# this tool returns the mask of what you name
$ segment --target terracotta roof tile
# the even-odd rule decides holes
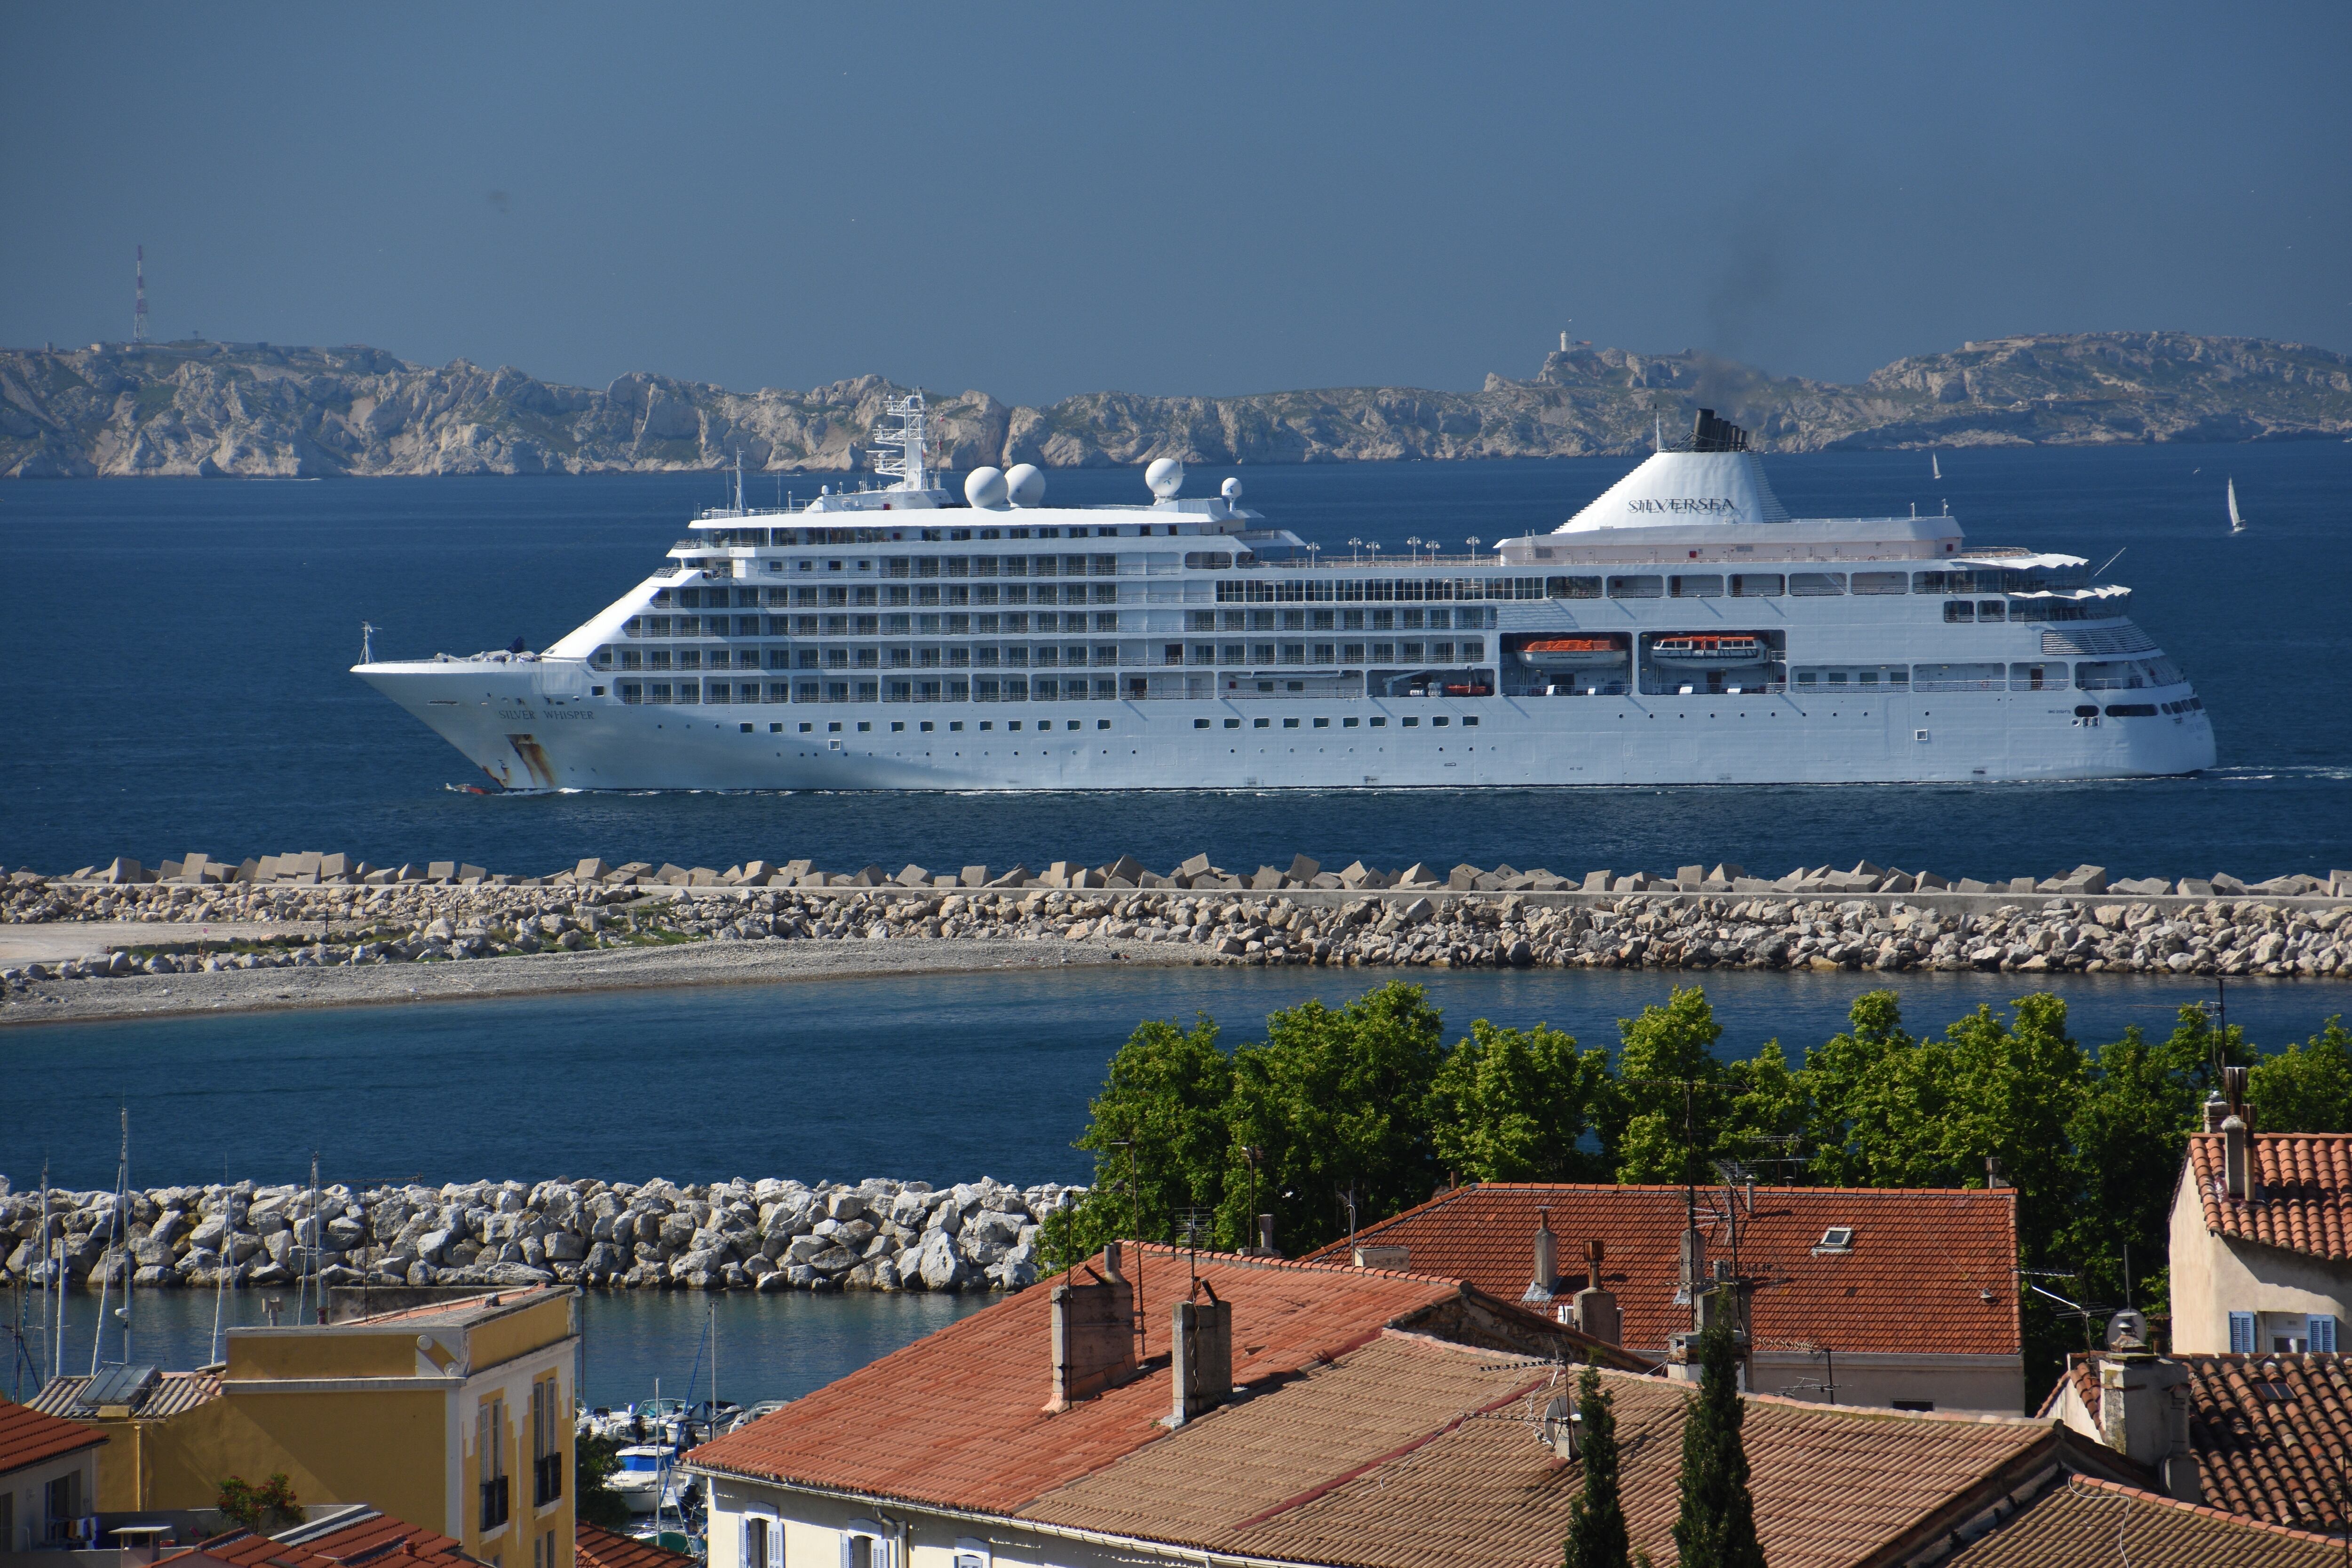
[[[2190,1135],[2183,1175],[2196,1183],[2209,1232],[2333,1260],[2352,1259],[2352,1134],[2252,1133],[2250,1161],[2257,1195],[2233,1200],[2226,1193],[2222,1133],[2198,1133]]]
[[[341,1528],[303,1539],[305,1548],[346,1568],[392,1568],[400,1564],[425,1564],[436,1568],[469,1568],[479,1561],[467,1553],[457,1541],[390,1515],[376,1513]]]
[[[576,1526],[575,1568],[688,1568],[698,1560],[647,1542],[584,1523]]]
[[[1370,1568],[1538,1568],[1555,1564],[1582,1474],[1538,1443],[1534,1425],[1556,1384],[1550,1366],[1391,1332],[1328,1365],[1190,1424],[1179,1433],[1040,1499],[1021,1515],[1043,1522],[1167,1541],[1205,1551]],[[2056,1440],[2048,1423],[1911,1415],[1762,1398],[1748,1400],[1745,1432],[1762,1543],[1774,1568],[1825,1568],[1855,1563],[1914,1531],[1922,1520],[2004,1467],[2047,1453]],[[1625,1503],[1634,1547],[1670,1562],[1687,1384],[1605,1373],[1617,1408]]]
[[[2045,1494],[1947,1562],[1947,1568],[2082,1568],[2083,1564],[2126,1563],[2133,1568],[2339,1568],[2345,1549],[2340,1540],[2252,1521],[2116,1483],[2077,1476]]]
[[[268,1536],[239,1529],[206,1539],[184,1549],[159,1555],[156,1565],[177,1563],[191,1568],[202,1563],[226,1564],[230,1568],[338,1568],[331,1560],[303,1546],[281,1542]]]
[[[2190,1446],[2200,1464],[2205,1502],[2232,1515],[2304,1529],[2340,1531],[2352,1513],[2336,1495],[2340,1477],[2352,1472],[2352,1358],[2343,1354],[2186,1354],[2176,1358],[2189,1373]],[[2095,1353],[2075,1352],[2042,1408],[2054,1415],[2068,1386],[2095,1423],[2102,1407]]]
[[[1050,1280],[950,1325],[761,1419],[693,1450],[691,1462],[744,1475],[1003,1513],[1169,1435],[1159,1424],[1171,1406],[1166,1361],[1171,1305],[1187,1292],[1192,1266],[1234,1310],[1234,1383],[1242,1387],[1293,1376],[1362,1345],[1381,1330],[1460,1299],[1460,1282],[1421,1276],[1202,1253],[1191,1262],[1181,1250],[1128,1246],[1129,1275],[1142,1274],[1139,1295],[1150,1357],[1141,1376],[1056,1415],[1043,1410],[1050,1394]]]
[[[106,1435],[90,1426],[50,1415],[28,1405],[0,1399],[0,1474],[5,1474],[108,1441]]]
[[[2015,1283],[2015,1198],[2010,1190],[1759,1188],[1735,1202],[1739,1267],[1767,1282],[1753,1296],[1754,1331],[1763,1350],[1826,1344],[1842,1352],[2020,1353],[2022,1332]],[[1674,1305],[1685,1212],[1682,1187],[1492,1184],[1458,1189],[1361,1232],[1360,1243],[1405,1246],[1412,1271],[1465,1279],[1491,1295],[1517,1300],[1529,1285],[1539,1211],[1549,1211],[1566,1295],[1582,1287],[1586,1240],[1604,1242],[1603,1282],[1618,1297],[1626,1346],[1661,1352],[1670,1332],[1688,1326],[1688,1308]],[[1732,1233],[1719,1189],[1700,1191],[1699,1224],[1712,1258],[1731,1257]],[[1832,1226],[1852,1226],[1852,1248],[1842,1254],[1816,1253]],[[1336,1261],[1349,1256],[1343,1243],[1313,1256]]]

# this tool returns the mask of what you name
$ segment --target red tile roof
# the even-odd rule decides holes
[[[1727,1202],[1722,1188],[1699,1190],[1699,1224],[1710,1259],[1731,1258],[1736,1223],[1738,1267],[1761,1282],[1753,1298],[1753,1325],[1759,1350],[1827,1346],[1839,1352],[2021,1353],[2021,1328],[2015,1285],[2015,1210],[2013,1191],[1758,1187]],[[1626,1346],[1662,1352],[1669,1333],[1689,1327],[1688,1308],[1675,1305],[1685,1212],[1683,1187],[1494,1184],[1459,1188],[1361,1232],[1359,1243],[1406,1246],[1412,1271],[1468,1279],[1489,1294],[1517,1300],[1529,1283],[1539,1211],[1549,1211],[1566,1295],[1582,1288],[1586,1241],[1604,1242],[1603,1283],[1617,1296]],[[1832,1226],[1853,1227],[1851,1249],[1832,1256],[1815,1249]],[[1347,1257],[1342,1243],[1312,1256],[1326,1260]]]
[[[479,1561],[465,1552],[458,1541],[392,1516],[376,1513],[337,1530],[306,1537],[303,1543],[309,1550],[346,1568],[393,1568],[401,1564],[424,1564],[433,1568],[471,1568]]]
[[[1159,1422],[1171,1409],[1167,1353],[1171,1305],[1186,1295],[1192,1267],[1233,1309],[1233,1374],[1235,1386],[1265,1386],[1345,1354],[1389,1327],[1433,1317],[1465,1297],[1460,1282],[1421,1276],[1129,1245],[1127,1277],[1141,1276],[1139,1297],[1150,1359],[1143,1375],[1055,1415],[1044,1412],[1050,1388],[1050,1280],[950,1325],[752,1424],[693,1450],[692,1464],[742,1475],[1003,1514],[1168,1435]],[[1555,1327],[1504,1303],[1486,1303],[1538,1336],[1551,1336]],[[1575,1338],[1557,1341],[1571,1356],[1589,1346],[1607,1358],[1615,1352]]]
[[[1041,1497],[1018,1517],[1070,1528],[1161,1541],[1205,1552],[1374,1568],[1548,1568],[1556,1564],[1582,1471],[1538,1445],[1535,1429],[1546,1403],[1566,1382],[1556,1367],[1390,1331],[1333,1363],[1188,1424],[1181,1431]],[[1749,1398],[1744,1433],[1761,1542],[1773,1568],[1834,1568],[1874,1559],[1942,1515],[1948,1528],[1984,1505],[1966,1499],[1995,1477],[2005,1489],[2055,1463],[2063,1439],[2043,1421],[1965,1419]],[[1671,1562],[1684,1414],[1694,1389],[1674,1381],[1608,1373],[1621,1443],[1622,1494],[1634,1548]]]
[[[583,1523],[576,1526],[575,1568],[685,1568],[698,1560],[647,1542]]]
[[[0,1474],[5,1474],[108,1441],[106,1435],[90,1426],[54,1416],[20,1404],[0,1398]]]
[[[238,1530],[215,1536],[181,1550],[162,1554],[156,1560],[156,1564],[181,1564],[184,1568],[194,1568],[202,1563],[221,1563],[232,1568],[337,1568],[332,1561],[303,1546],[285,1544],[267,1535]]]
[[[2352,1468],[2352,1357],[2337,1354],[2189,1354],[2176,1358],[2189,1373],[2189,1441],[2200,1466],[2205,1502],[2233,1515],[2305,1529],[2343,1531],[2352,1514],[2336,1489]],[[2068,1386],[2092,1420],[2097,1421],[2102,1403],[2095,1354],[2076,1352],[2042,1409],[2054,1415]]]
[[[2345,1550],[2342,1541],[2247,1520],[2115,1482],[2074,1475],[1948,1560],[1945,1568],[2080,1568],[2084,1564],[2128,1563],[2133,1568],[2339,1568]]]
[[[2196,1182],[2209,1232],[2333,1260],[2352,1259],[2352,1134],[2255,1133],[2251,1135],[2251,1172],[2258,1194],[2234,1200],[2226,1194],[2223,1134],[2197,1132],[2189,1137],[2183,1178]]]

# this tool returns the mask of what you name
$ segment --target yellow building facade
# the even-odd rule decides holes
[[[210,1508],[227,1476],[256,1481],[283,1471],[300,1503],[362,1503],[457,1539],[467,1553],[503,1568],[569,1568],[574,1552],[573,1441],[579,1293],[569,1286],[541,1286],[456,1296],[428,1290],[366,1291],[365,1310],[324,1324],[246,1327],[229,1330],[226,1363],[200,1373],[160,1378],[120,1405],[89,1405],[85,1379],[58,1379],[33,1403],[37,1408],[104,1430],[96,1508],[108,1512]]]

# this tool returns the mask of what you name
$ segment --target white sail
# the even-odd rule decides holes
[[[1931,477],[1938,481],[1941,478],[1939,461],[1936,454],[1931,452]]]
[[[2227,494],[2228,510],[2232,532],[2243,531],[2245,526],[2239,509],[2234,489],[2233,477],[2227,481]]]

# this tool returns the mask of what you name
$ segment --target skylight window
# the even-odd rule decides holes
[[[1853,1226],[1829,1226],[1823,1233],[1818,1245],[1813,1250],[1817,1253],[1842,1253],[1851,1250],[1853,1234]]]

